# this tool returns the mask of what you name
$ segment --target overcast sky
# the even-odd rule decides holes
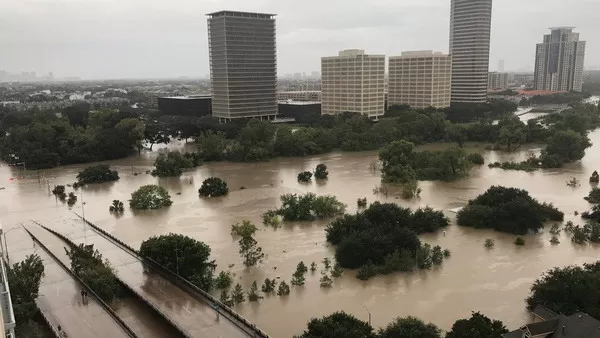
[[[77,76],[84,78],[148,78],[190,76],[205,76],[209,71],[206,13],[225,9],[277,13],[278,72],[280,76],[289,73],[320,70],[320,57],[334,55],[341,49],[359,48],[373,54],[399,55],[402,51],[431,49],[448,52],[450,0],[166,0],[0,0],[0,69],[12,72],[36,71],[38,76],[51,71],[58,77]],[[600,68],[600,0],[494,0],[491,47],[490,70],[496,70],[500,59],[505,60],[505,70],[532,70],[536,45],[551,26],[576,26],[582,40],[587,41],[585,67]]]

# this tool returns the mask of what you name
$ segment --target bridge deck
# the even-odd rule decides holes
[[[145,271],[143,264],[137,259],[97,233],[84,226],[81,220],[73,216],[73,218],[45,225],[57,231],[76,243],[93,244],[95,249],[99,250],[103,257],[109,261],[120,279],[158,309],[173,322],[177,323],[189,337],[218,337],[227,338],[248,337],[248,334],[233,323],[223,318],[217,319],[215,310],[208,304],[191,296],[186,292],[159,274],[151,271]]]
[[[123,298],[116,302],[109,304],[116,313],[138,337],[162,338],[175,337],[181,336],[175,332],[175,330],[169,327],[164,319],[158,318],[150,311],[148,311],[147,306],[140,301],[134,298]],[[39,226],[28,226],[27,229],[35,236],[64,264],[70,268],[70,260],[63,248],[67,245],[62,240]],[[81,303],[81,297],[78,293],[78,299]],[[91,303],[92,297],[89,297]]]

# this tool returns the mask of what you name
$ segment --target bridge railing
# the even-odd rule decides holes
[[[125,332],[128,336],[134,338],[139,338],[120,317],[114,312],[110,306],[101,299],[88,285],[69,269],[62,261],[39,240],[36,236],[32,234],[29,230],[25,229],[32,239],[39,244],[42,249],[59,265],[89,293],[94,297],[94,298],[107,312],[117,323]]]
[[[139,252],[130,246],[101,228],[85,219],[77,213],[74,213],[94,230],[109,238],[113,241],[136,257],[145,265],[161,274],[165,278],[186,291],[192,295],[199,295],[201,300],[212,305],[218,305],[217,311],[237,326],[254,337],[269,338],[271,337],[254,324],[250,322],[229,307],[218,300],[186,279],[174,272],[164,267],[155,261],[149,258],[141,256]]]
[[[150,302],[128,285],[116,276],[115,277],[119,284],[130,292],[135,295],[143,302],[165,320],[185,337],[190,337],[178,324],[174,322],[170,319],[159,309],[155,305]],[[35,223],[67,243],[71,246],[76,246],[76,244],[68,238],[62,234],[58,232],[48,228],[43,225],[33,221]]]

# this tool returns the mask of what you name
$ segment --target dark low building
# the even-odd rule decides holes
[[[596,338],[600,337],[600,321],[592,317],[585,313],[581,312],[576,313],[570,316],[560,315],[542,306],[537,306],[533,312],[535,319],[534,323],[524,325],[517,330],[504,334],[503,338]]]
[[[162,114],[167,115],[194,116],[199,116],[212,115],[212,99],[210,95],[191,95],[189,96],[161,97],[158,98],[158,107]]]
[[[292,118],[296,119],[298,116],[315,115],[313,114],[320,115],[321,113],[321,102],[313,101],[278,101],[278,116],[282,118]]]

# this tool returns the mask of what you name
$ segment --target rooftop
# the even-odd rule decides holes
[[[177,96],[162,97],[160,98],[167,99],[187,100],[191,100],[204,99],[210,98],[213,96],[210,94],[199,94],[197,95]]]
[[[294,101],[285,100],[281,101],[278,101],[278,104],[296,105],[300,106],[303,105],[315,105],[319,104],[320,106],[321,102],[319,101]]]
[[[211,13],[206,14],[207,16],[212,17],[226,16],[241,17],[248,17],[267,18],[271,18],[277,15],[276,14],[262,13],[245,12],[237,11],[221,10],[223,11],[219,11]]]
[[[421,50],[419,51],[403,51],[400,56],[391,56],[390,59],[395,58],[411,58],[424,57],[439,56],[443,56],[447,57],[449,55],[442,52],[435,52],[431,50]]]
[[[551,338],[595,338],[600,337],[600,321],[592,317],[585,313],[579,312],[570,316],[560,315],[545,321],[536,323],[528,324],[523,326],[517,330],[507,333],[502,337],[506,338],[520,337],[518,336],[523,333],[528,333],[532,336],[537,336]]]

